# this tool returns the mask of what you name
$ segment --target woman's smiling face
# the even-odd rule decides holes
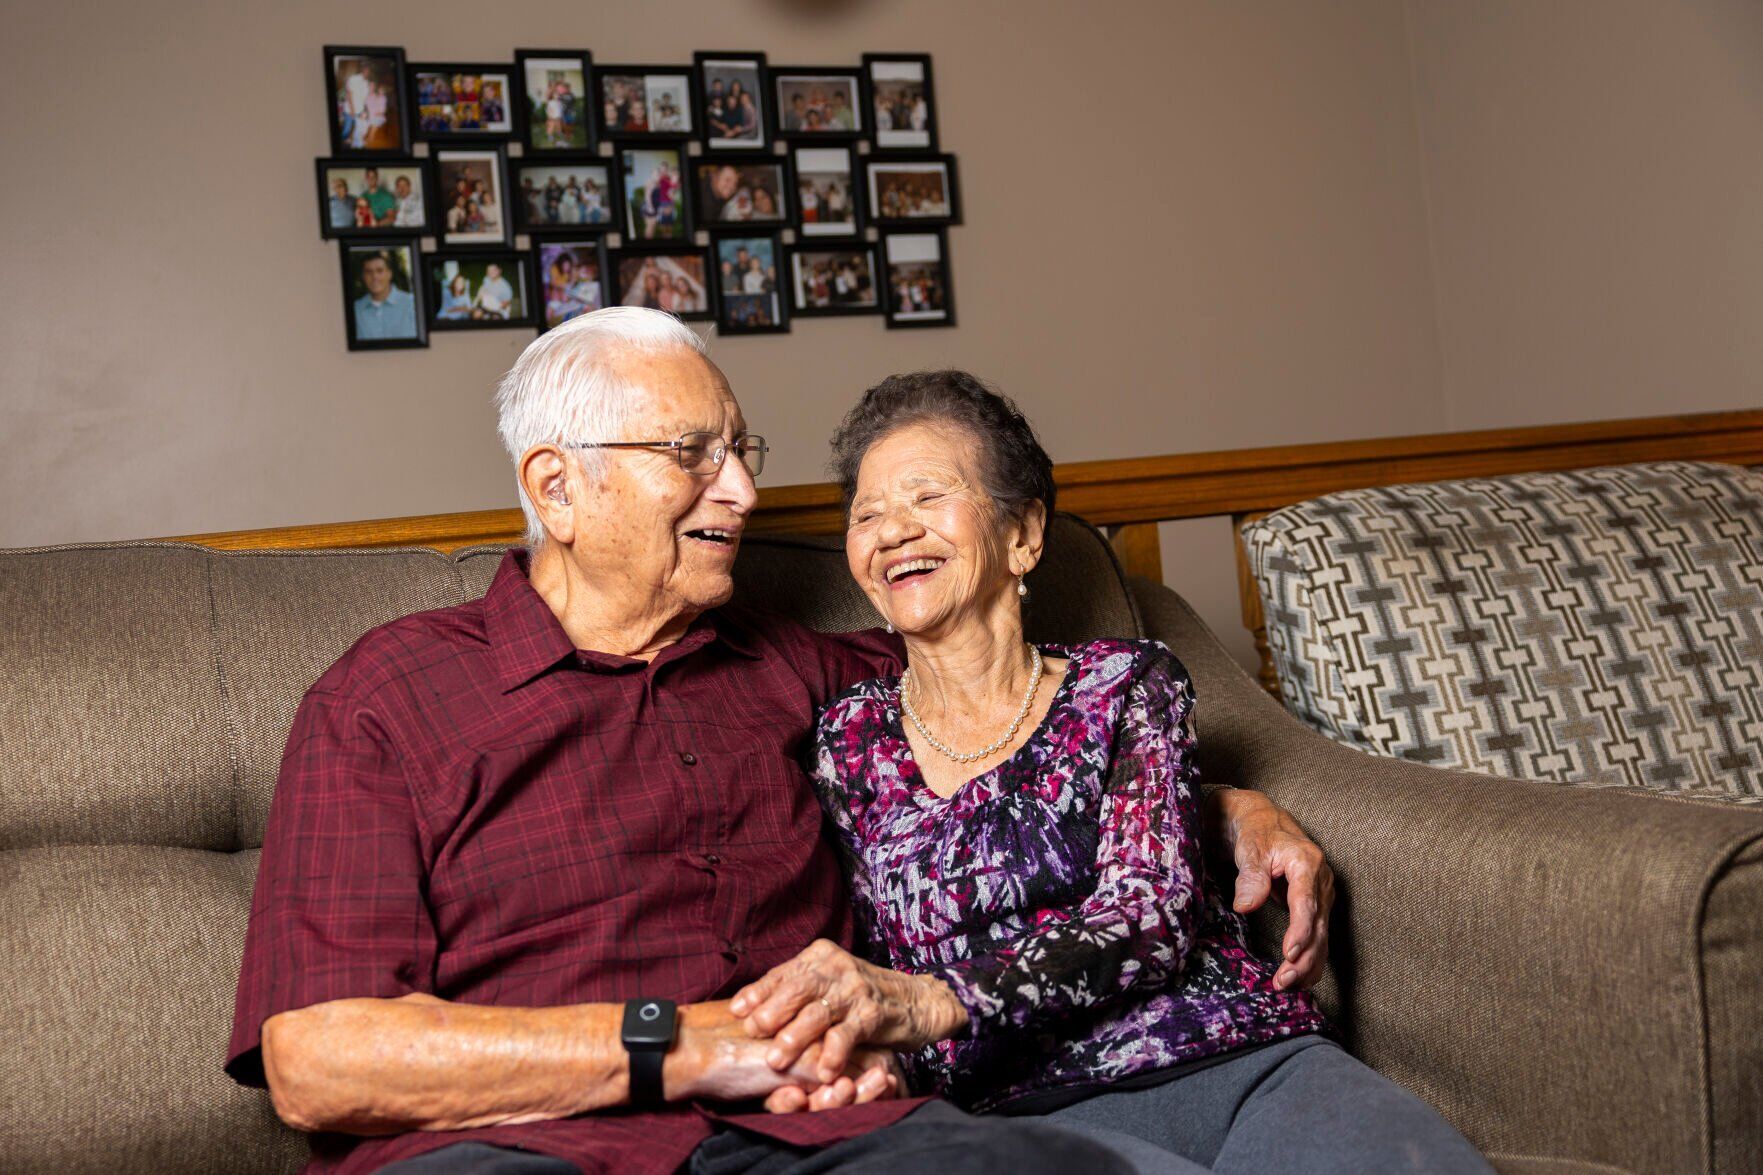
[[[1014,599],[1016,566],[1033,565],[1023,560],[1024,524],[1002,518],[981,480],[981,446],[968,430],[955,425],[927,422],[909,425],[887,433],[863,455],[848,521],[846,547],[849,570],[882,616],[904,634],[942,635],[961,622]]]

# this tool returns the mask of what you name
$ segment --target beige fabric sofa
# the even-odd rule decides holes
[[[304,688],[365,629],[403,613],[457,603],[485,590],[500,551],[216,552],[170,542],[0,551],[0,1158],[1,1172],[294,1170],[305,1142],[276,1121],[263,1094],[236,1087],[220,1073],[258,848],[285,734]],[[1320,994],[1359,1055],[1435,1104],[1506,1171],[1750,1171],[1763,1151],[1763,812],[1457,774],[1359,754],[1301,726],[1240,671],[1182,601],[1158,585],[1125,582],[1101,536],[1075,520],[1061,519],[1048,560],[1031,580],[1031,631],[1042,640],[1140,632],[1168,642],[1191,668],[1200,700],[1203,766],[1209,780],[1261,788],[1295,813],[1327,851],[1340,878],[1332,974]],[[825,628],[859,627],[872,621],[834,549],[809,543],[749,539],[740,561],[740,594]]]

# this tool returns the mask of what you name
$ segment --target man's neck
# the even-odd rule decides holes
[[[634,607],[594,588],[558,545],[547,542],[529,557],[528,580],[556,616],[576,649],[648,661],[681,639],[698,615],[663,601],[647,607]]]

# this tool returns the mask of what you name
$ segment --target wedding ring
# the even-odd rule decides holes
[[[830,1017],[832,1010],[830,1003],[826,997],[822,996],[818,1001],[828,1014]]]

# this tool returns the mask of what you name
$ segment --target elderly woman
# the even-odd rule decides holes
[[[1039,1115],[1117,1143],[1123,1133],[1162,1149],[1165,1170],[1488,1171],[1477,1152],[1432,1110],[1332,1044],[1311,999],[1250,950],[1241,920],[1227,909],[1201,858],[1193,688],[1181,663],[1157,641],[1100,640],[1074,645],[1030,645],[1023,633],[1024,578],[1039,561],[1054,500],[1051,462],[1015,406],[962,372],[894,376],[868,392],[836,433],[834,467],[850,506],[846,548],[850,572],[909,651],[906,671],[852,687],[821,710],[813,752],[813,781],[845,858],[868,963],[821,943],[738,994],[734,1008],[760,1033],[787,1016],[824,1027],[823,1045],[836,1056],[905,997],[919,1009],[901,1040],[918,1085],[973,1111]],[[849,1098],[848,1079],[815,1096],[773,1101],[773,1109],[822,1108]],[[822,990],[817,1018],[787,991]],[[817,987],[791,982],[807,967],[822,978]]]

